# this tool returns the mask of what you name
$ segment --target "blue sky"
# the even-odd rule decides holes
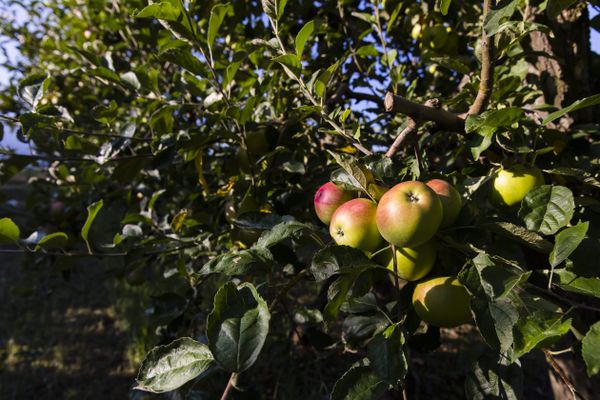
[[[10,147],[20,152],[29,152],[29,146],[20,142],[14,137],[14,133],[7,129],[5,129],[5,136],[1,142],[0,140],[0,145]],[[4,47],[8,54],[9,61],[14,61],[19,55],[17,47],[15,43],[10,43],[4,42],[2,35],[0,35],[0,45]],[[593,51],[600,54],[600,33],[592,28],[591,30],[591,46]],[[17,21],[24,21],[27,17],[26,13],[20,7],[16,7],[12,11],[16,13],[15,17]],[[6,85],[9,81],[9,76],[6,70],[0,67],[0,87]],[[591,18],[598,14],[596,10],[590,6],[589,9]],[[4,63],[6,61],[4,55],[0,52],[0,63]],[[0,13],[3,11],[0,7]]]

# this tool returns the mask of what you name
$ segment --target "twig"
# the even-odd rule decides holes
[[[547,349],[543,349],[544,354],[546,359],[553,369],[559,376],[562,381],[572,394],[573,399],[577,400],[579,394],[570,381],[563,370],[554,359],[551,353]]]
[[[74,134],[84,136],[102,137],[111,138],[118,138],[130,140],[135,141],[144,141],[149,142],[153,139],[131,136],[133,137],[126,137],[121,135],[115,134],[104,133],[94,132],[89,132],[67,128],[57,127],[47,127],[41,127],[36,129],[41,129],[53,131],[57,132],[62,133]],[[14,123],[21,124],[20,120],[16,118],[11,117],[4,115],[0,115],[0,119]]]
[[[386,153],[386,157],[390,158],[394,156],[399,150],[406,139],[416,133],[418,126],[416,122],[412,117],[408,117],[406,127],[402,131],[397,137]]]
[[[493,85],[493,75],[494,69],[493,65],[494,41],[485,33],[485,20],[494,3],[494,0],[484,0],[483,7],[482,23],[481,42],[481,69],[479,89],[475,100],[467,113],[471,115],[478,114],[486,109],[491,94]]]
[[[8,156],[13,157],[28,158],[41,161],[56,162],[54,161],[65,162],[95,162],[99,164],[103,164],[111,162],[114,162],[131,159],[146,158],[151,158],[154,156],[151,154],[141,154],[124,156],[107,159],[104,163],[100,163],[94,158],[68,157],[59,157],[45,156],[29,154],[17,154],[6,152],[0,152],[0,155]]]
[[[414,117],[408,116],[407,120],[407,124],[405,128],[398,136],[386,154],[387,157],[391,157],[397,153],[405,141],[410,138],[416,140],[416,136],[418,128],[418,122]],[[436,109],[440,109],[440,102],[436,99],[428,99],[425,104],[426,107],[431,107]],[[421,167],[420,155],[417,142],[415,145],[415,155],[419,164],[419,167]]]
[[[232,373],[225,388],[221,397],[221,400],[226,400],[234,386],[234,382],[237,376],[237,374],[236,373]]]
[[[432,121],[449,130],[460,133],[464,133],[464,119],[453,113],[442,109],[415,103],[401,96],[388,92],[385,97],[384,102],[384,107],[387,112],[400,113],[408,116],[418,121]]]
[[[317,101],[302,78],[285,66],[283,67],[286,73],[298,83],[305,97],[315,106],[319,107],[320,111],[320,117],[328,123],[335,131],[351,141],[351,144],[365,155],[369,155],[373,154],[372,151],[366,148],[359,142],[349,135],[347,131],[338,125],[323,109],[321,102]],[[286,49],[284,44],[279,34],[278,21],[268,16],[272,29],[272,31],[279,45],[279,53],[283,55],[289,54]]]

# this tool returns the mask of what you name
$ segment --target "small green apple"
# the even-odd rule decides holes
[[[441,200],[443,211],[443,216],[440,228],[444,228],[453,224],[460,212],[462,205],[461,197],[459,193],[452,185],[445,181],[440,179],[432,179],[426,183],[438,196]]]
[[[534,166],[529,166],[519,164],[506,168],[502,168],[496,171],[493,181],[492,201],[499,206],[512,206],[520,203],[529,191],[544,184],[544,178],[541,171]]]
[[[437,250],[435,240],[431,240],[423,244],[414,248],[396,248],[397,271],[397,275],[402,279],[409,281],[416,281],[426,276],[432,269],[436,260]],[[389,270],[394,271],[392,254],[391,249],[384,252],[383,256],[384,264]]]
[[[321,186],[317,191],[314,198],[314,205],[315,211],[318,217],[324,224],[328,225],[330,222],[333,214],[339,206],[355,197],[353,192],[347,191],[337,186],[332,182],[328,182]]]
[[[442,221],[443,215],[442,203],[437,194],[424,183],[417,181],[407,181],[396,185],[382,196],[377,207],[376,222],[380,233],[386,241],[399,247],[409,247],[413,248],[430,240],[437,231]]]
[[[375,221],[375,217],[377,206],[373,201],[363,198],[358,198],[346,202],[336,209],[332,217],[329,230],[332,237],[338,245],[345,245],[363,250],[364,251],[370,253],[381,247],[383,240],[377,228]]]
[[[441,327],[455,327],[472,321],[470,309],[470,295],[456,277],[445,276],[431,279],[417,284],[413,293],[412,301],[415,311],[422,320],[434,326]]]

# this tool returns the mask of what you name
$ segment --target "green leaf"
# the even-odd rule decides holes
[[[264,232],[253,247],[256,248],[268,248],[290,237],[297,238],[303,231],[308,230],[312,231],[312,227],[310,225],[296,221],[284,221],[275,226],[268,231]]]
[[[380,379],[377,375],[372,372],[370,367],[362,363],[362,365],[358,365],[351,368],[336,382],[331,395],[331,400],[373,400],[378,399],[386,392],[388,385]]]
[[[197,274],[200,276],[205,276],[216,273],[230,276],[245,275],[249,273],[256,273],[269,271],[274,262],[271,252],[266,248],[252,248],[234,252],[224,253],[208,261]]]
[[[218,4],[214,6],[211,10],[209,20],[209,24],[207,34],[207,39],[208,45],[211,49],[219,29],[223,21],[226,14],[231,8],[230,3],[224,4]]]
[[[521,119],[523,112],[520,108],[512,107],[508,108],[488,111],[480,115],[469,115],[465,122],[465,132],[470,133],[475,132],[477,136],[474,137],[471,142],[471,150],[474,160],[478,159],[481,153],[491,146],[493,134],[501,127],[506,127],[510,126]]]
[[[439,0],[438,5],[439,3],[440,12],[441,10],[442,15],[447,15],[451,0]]]
[[[500,399],[507,400],[517,400],[522,398],[523,386],[523,372],[518,361],[509,365],[508,357],[496,354],[484,354],[474,363],[472,371],[467,376],[465,382],[465,391],[467,399],[478,400]]]
[[[591,377],[600,373],[600,322],[597,322],[592,325],[582,341],[582,346],[581,350],[583,358],[586,364],[588,377]]]
[[[588,229],[589,223],[587,222],[581,222],[576,225],[565,229],[556,235],[554,247],[549,257],[549,261],[552,268],[556,267],[570,256],[572,252],[576,250],[579,245],[585,237]]]
[[[405,339],[400,325],[392,325],[384,331],[373,338],[373,340],[369,343],[367,351],[368,357],[373,370],[378,377],[393,386],[396,387],[403,384],[408,369],[408,365],[404,349]]]
[[[458,277],[460,281],[472,295],[490,301],[506,296],[514,287],[528,279],[530,272],[524,272],[514,267],[507,265],[496,265],[486,254],[480,253],[473,260],[472,265],[461,271]]]
[[[163,1],[159,3],[154,3],[147,6],[135,15],[138,18],[153,18],[160,19],[168,21],[178,21],[180,14],[180,9],[176,7],[168,1]]]
[[[561,269],[554,272],[554,278],[553,283],[562,289],[567,291],[596,297],[600,298],[600,278],[591,278],[581,277],[565,269]]]
[[[544,185],[534,189],[527,194],[523,200],[519,211],[519,215],[524,221],[528,229],[548,235],[556,233],[561,228],[567,225],[573,216],[574,208],[574,199],[571,190],[563,186]]]
[[[91,254],[91,248],[88,237],[91,226],[95,219],[98,213],[103,206],[103,200],[99,200],[99,201],[89,205],[87,209],[88,216],[81,230],[81,236],[85,241],[89,251]]]
[[[345,344],[349,348],[361,348],[364,346],[364,342],[370,339],[375,335],[384,330],[389,324],[389,319],[381,311],[378,314],[366,316],[364,315],[350,315],[345,318],[342,327],[342,338]],[[349,305],[353,304],[358,298],[354,298],[347,302]],[[343,305],[342,310],[349,312]]]
[[[188,337],[184,337],[176,340],[167,345],[156,347],[148,353],[143,361],[137,376],[136,380],[138,384],[134,389],[157,393],[162,393],[174,390],[180,387],[191,380],[197,377],[208,369],[213,362],[213,357],[208,347]]]
[[[335,170],[330,179],[336,184],[346,190],[350,190],[352,191],[357,190],[371,196],[368,189],[370,182],[368,177],[370,172],[353,158],[342,157],[342,156],[332,152],[330,153],[343,170]]]
[[[546,13],[550,19],[555,19],[560,15],[563,10],[571,6],[577,2],[577,0],[548,0],[546,7]]]
[[[514,329],[515,339],[515,352],[513,358],[516,359],[529,352],[538,345],[555,341],[570,331],[571,319],[567,319],[563,320],[563,314],[539,310],[533,312],[529,312],[517,322]]]
[[[208,76],[207,72],[203,63],[196,57],[192,53],[191,48],[181,48],[167,51],[161,54],[161,58],[172,63],[180,66],[194,74],[199,75],[204,77]]]
[[[574,102],[570,105],[549,115],[542,121],[542,125],[547,124],[563,116],[568,113],[587,107],[594,106],[600,104],[600,93],[583,99],[578,100]]]
[[[19,241],[20,235],[20,230],[18,226],[9,218],[2,218],[0,221],[0,244],[13,244]]]
[[[298,33],[295,39],[295,44],[296,54],[299,59],[301,59],[305,45],[310,36],[316,28],[316,24],[314,20],[310,20],[312,21],[307,22]]]
[[[493,36],[499,29],[503,21],[509,19],[514,13],[519,5],[520,0],[512,0],[510,1],[504,1],[500,2],[492,9],[488,13],[484,22],[484,28],[488,36]]]
[[[330,78],[335,71],[339,68],[340,62],[339,60],[333,64],[319,74],[314,84],[314,88],[315,92],[318,96],[323,97],[325,94]]]
[[[514,343],[513,328],[518,319],[518,313],[510,301],[506,299],[499,299],[491,302],[478,298],[471,299],[471,307],[474,314],[477,326],[483,338],[490,347],[501,352],[506,352]]]
[[[313,258],[310,269],[316,281],[323,281],[345,269],[354,268],[359,268],[364,265],[373,265],[374,263],[360,250],[346,246],[341,246],[336,245],[324,248],[316,253]]]
[[[44,73],[37,73],[28,76],[19,82],[17,90],[18,94],[21,98],[24,101],[29,105],[32,110],[36,110],[46,91],[50,83],[50,79],[48,75]]]
[[[484,230],[488,230],[523,244],[541,253],[549,253],[552,251],[553,247],[552,243],[538,234],[523,227],[509,222],[496,222],[492,223],[487,223],[476,226]]]
[[[285,54],[274,58],[273,60],[281,65],[284,69],[290,78],[296,79],[300,76],[302,68],[299,58],[293,54]]]
[[[268,333],[269,327],[270,314],[266,303],[260,296],[253,285],[249,283],[245,283],[237,287],[233,282],[228,282],[219,289],[214,298],[214,307],[207,320],[206,335],[214,358],[222,368],[231,373],[240,373],[251,367],[256,360],[263,346]]]
[[[69,238],[67,234],[63,232],[57,232],[44,236],[37,244],[35,248],[36,251],[40,249],[51,250],[63,249],[67,245]]]
[[[108,106],[100,105],[96,106],[92,109],[92,113],[94,117],[97,121],[108,125],[114,121],[118,113],[118,106],[117,101],[111,100]]]
[[[18,226],[9,218],[2,218],[0,221],[0,244],[11,244],[15,243],[19,240],[20,234],[20,230]]]
[[[280,20],[284,13],[285,8],[287,4],[288,0],[278,0],[277,3],[277,20]]]

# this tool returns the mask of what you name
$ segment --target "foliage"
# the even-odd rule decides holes
[[[373,0],[283,1],[119,1],[33,0],[24,5],[31,21],[0,21],[0,30],[7,38],[19,38],[20,60],[5,63],[13,80],[0,94],[0,114],[5,129],[36,150],[34,154],[18,154],[2,148],[0,182],[4,184],[24,169],[35,171],[27,204],[30,215],[17,220],[17,214],[0,219],[0,241],[4,249],[27,252],[36,262],[57,263],[62,271],[91,257],[99,259],[108,276],[149,287],[144,332],[152,332],[158,346],[149,352],[140,369],[137,388],[153,392],[178,391],[182,398],[218,398],[225,387],[236,386],[244,398],[299,398],[370,399],[410,385],[411,354],[440,346],[438,328],[429,327],[427,336],[409,304],[414,284],[393,285],[388,270],[357,249],[334,245],[312,209],[313,194],[326,180],[374,199],[376,184],[389,187],[403,180],[443,177],[459,188],[465,204],[456,223],[437,234],[441,251],[433,275],[457,275],[470,294],[475,324],[488,348],[474,363],[464,387],[469,398],[519,398],[523,383],[520,357],[537,348],[547,348],[560,338],[584,359],[590,376],[598,373],[600,271],[595,263],[600,255],[600,135],[597,124],[559,125],[572,112],[598,104],[598,94],[562,107],[539,103],[543,83],[529,81],[528,70],[537,60],[527,43],[532,32],[548,32],[550,27],[523,19],[525,1],[502,2],[482,19],[480,2]],[[465,118],[465,130],[457,133],[428,121],[419,121],[419,132],[406,150],[386,158],[383,154],[408,123],[405,115],[383,112],[384,92],[391,91],[419,104],[435,97],[454,114],[466,113],[478,93],[482,28],[495,42],[494,86],[487,111]],[[500,164],[533,163],[545,172],[546,184],[530,192],[517,209],[495,207],[490,201],[490,175]],[[553,18],[573,2],[548,1],[547,14]],[[444,45],[435,42],[435,32],[444,32]]]

